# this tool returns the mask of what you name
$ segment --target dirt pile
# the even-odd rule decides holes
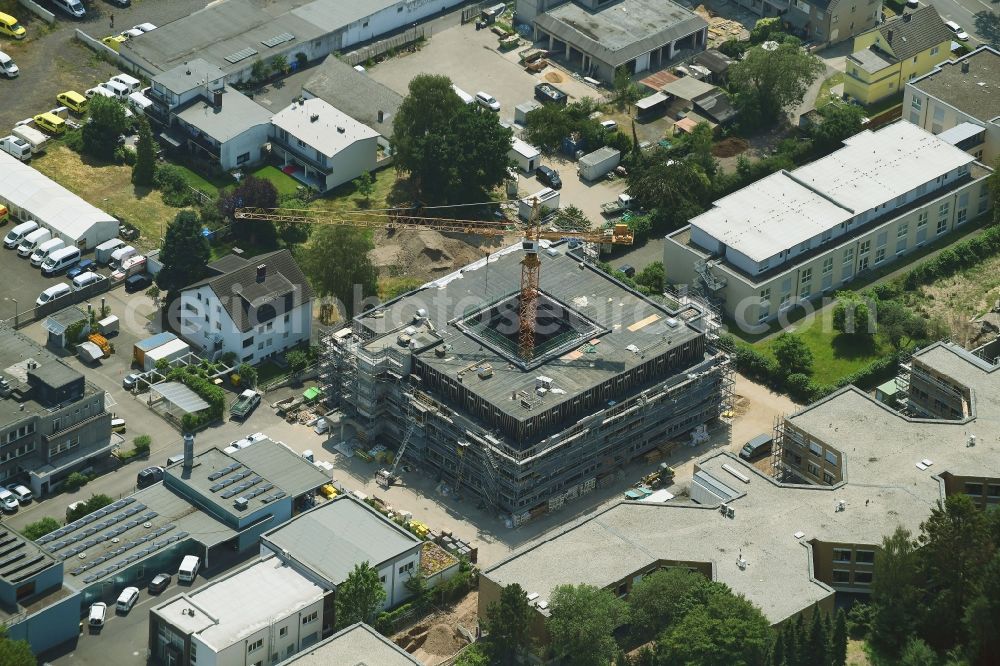
[[[432,626],[427,633],[427,637],[422,646],[424,651],[434,655],[449,657],[453,655],[467,643],[467,642],[459,633],[456,629],[444,623],[439,623]]]
[[[712,145],[711,152],[713,156],[723,158],[736,156],[746,151],[749,147],[748,142],[742,138],[734,137],[728,137]]]
[[[555,84],[563,82],[563,75],[556,71],[549,71],[544,76],[545,80],[549,82]]]
[[[428,280],[449,273],[477,260],[485,255],[485,250],[458,238],[450,237],[435,231],[423,230],[421,231],[399,231],[391,234],[379,233],[374,239],[376,247],[370,254],[371,260],[383,275],[390,275],[396,277],[411,277],[423,280]]]

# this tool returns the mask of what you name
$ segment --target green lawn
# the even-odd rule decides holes
[[[258,169],[250,174],[255,177],[268,180],[274,184],[278,191],[279,195],[293,195],[297,194],[300,183],[274,166],[268,165]]]
[[[365,201],[357,192],[353,182],[348,182],[336,188],[328,194],[312,202],[310,207],[331,212],[342,212],[363,210],[366,206]],[[375,209],[384,208],[390,205],[388,201],[397,182],[396,172],[392,167],[382,169],[374,173],[375,180],[373,191],[368,208]]]
[[[844,73],[840,72],[828,78],[822,84],[817,97],[815,105],[816,109],[819,109],[833,101],[830,91],[833,87],[844,83]]]
[[[222,177],[211,181],[200,174],[181,164],[174,165],[179,169],[185,180],[189,185],[213,197],[218,196],[219,190],[235,184],[235,180],[228,176]]]
[[[815,317],[804,319],[788,328],[801,337],[813,353],[813,380],[819,384],[834,384],[843,377],[851,374],[872,361],[891,352],[891,347],[879,339],[868,339],[843,335],[832,329],[832,309],[828,308]],[[770,356],[770,346],[774,338],[757,342],[751,346]]]

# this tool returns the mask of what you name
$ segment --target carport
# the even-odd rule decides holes
[[[150,395],[149,402],[151,406],[161,400],[168,405],[166,412],[172,415],[176,410],[188,415],[209,408],[209,404],[193,391],[180,382],[163,382],[150,386]]]

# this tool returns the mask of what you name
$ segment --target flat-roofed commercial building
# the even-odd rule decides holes
[[[908,122],[898,122],[874,132],[866,130],[844,141],[844,147],[826,157],[792,171],[782,170],[716,201],[708,211],[691,219],[690,224],[666,237],[664,264],[670,283],[691,285],[720,304],[722,310],[740,325],[751,327],[768,322],[793,305],[830,293],[873,270],[904,259],[918,248],[966,228],[967,222],[989,211],[990,202],[987,178],[991,170],[960,149]]]

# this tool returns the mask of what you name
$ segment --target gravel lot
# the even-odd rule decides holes
[[[20,76],[14,80],[0,79],[0,132],[6,134],[15,122],[48,110],[57,105],[56,96],[66,90],[84,91],[113,76],[118,70],[74,39],[77,27],[98,39],[117,33],[139,23],[148,22],[161,26],[206,6],[206,0],[134,0],[131,7],[123,9],[95,0],[86,1],[87,15],[82,21],[73,20],[41,0],[41,4],[55,12],[58,21],[51,28],[21,6],[15,15],[26,25],[28,36],[24,41],[0,40],[0,48],[14,59],[20,70]],[[109,27],[111,13],[114,13],[115,29]]]

